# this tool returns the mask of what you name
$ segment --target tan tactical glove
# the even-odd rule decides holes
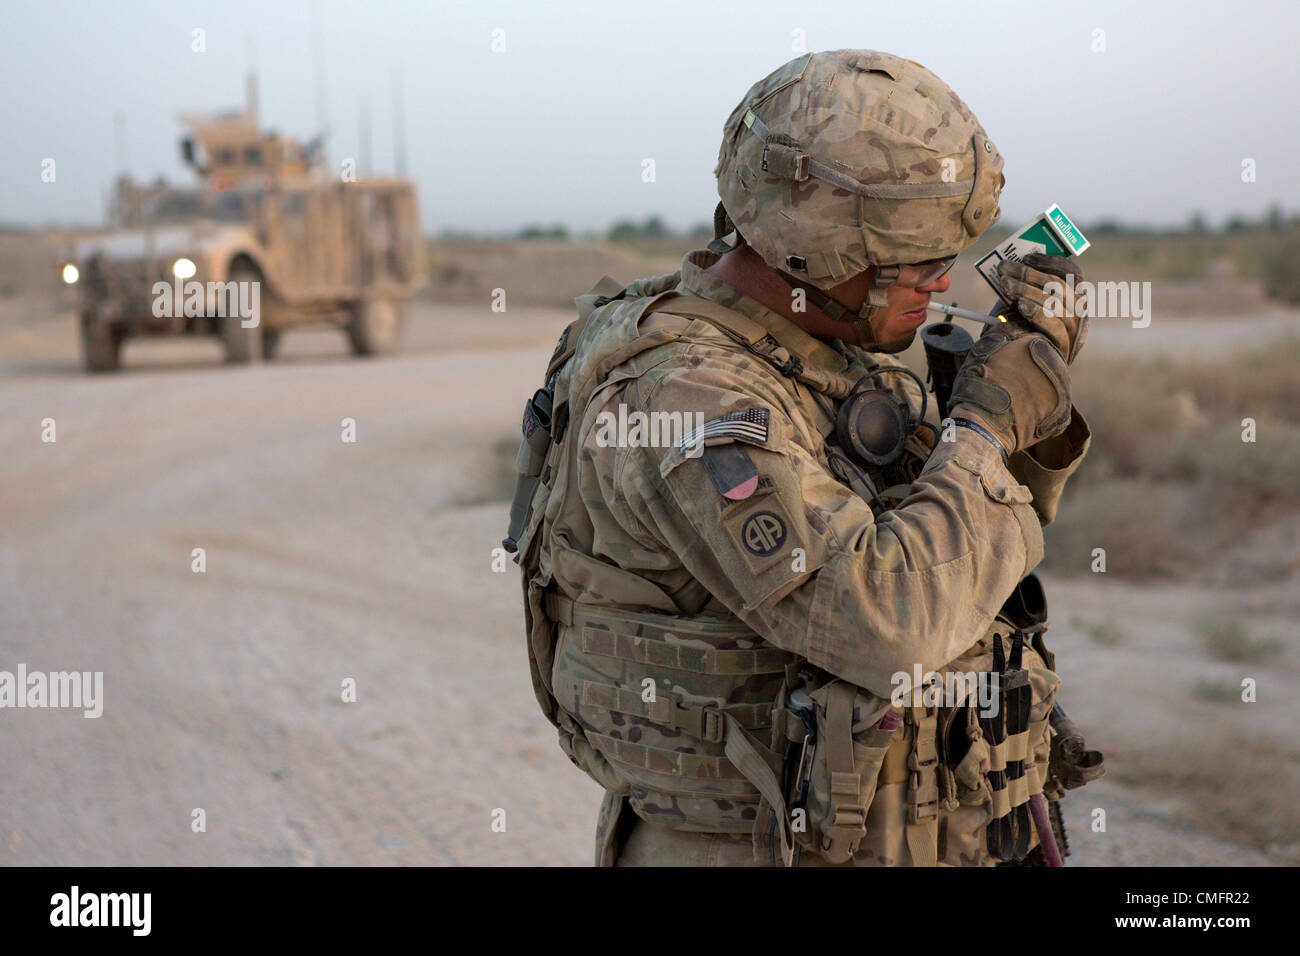
[[[972,419],[980,426],[987,428],[1002,445],[1007,455],[1062,432],[1067,428],[1071,415],[1070,381],[1067,367],[1061,353],[1043,334],[1030,331],[1022,322],[990,326],[976,342],[955,379],[951,402],[951,416],[960,424]]]
[[[1075,293],[1073,284],[1068,283],[1067,276],[1073,275],[1076,284],[1083,277],[1082,269],[1073,261],[1064,257],[1032,253],[1025,256],[1022,262],[1005,260],[998,265],[1002,299],[1012,307],[1012,317],[1017,313],[1035,329],[1047,335],[1070,365],[1074,362],[1086,339],[1089,318],[1080,315],[1079,300],[1083,297]],[[1053,283],[1051,293],[1046,288],[1049,283]]]

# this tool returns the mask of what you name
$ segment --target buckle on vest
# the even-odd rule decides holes
[[[866,824],[867,812],[864,808],[857,806],[835,806],[833,813],[833,817],[830,827],[858,832],[865,830]]]
[[[923,823],[938,817],[939,803],[936,790],[935,799],[924,802],[911,803],[907,808],[907,817],[908,823]]]
[[[907,819],[909,823],[918,823],[934,819],[938,816],[940,797],[937,779],[933,770],[926,771],[913,768],[909,776],[906,804],[907,808]],[[927,767],[929,762],[923,762],[921,767]]]
[[[910,771],[919,771],[926,770],[938,764],[937,755],[931,756],[923,759],[914,749],[908,756],[907,761],[907,766]]]
[[[723,712],[715,705],[703,705],[687,704],[674,699],[673,726],[699,739],[712,743],[722,743],[725,737],[725,722]]]

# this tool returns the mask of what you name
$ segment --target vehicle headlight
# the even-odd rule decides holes
[[[194,276],[197,270],[194,262],[187,258],[179,258],[173,263],[172,268],[174,276],[180,279],[188,279]]]
[[[79,271],[74,264],[68,263],[63,267],[61,275],[64,282],[69,285],[75,284],[79,278]]]

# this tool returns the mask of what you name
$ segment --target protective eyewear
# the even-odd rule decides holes
[[[894,284],[908,288],[916,288],[928,285],[936,281],[948,272],[955,263],[957,255],[938,259],[928,260],[918,263],[881,267],[880,276],[881,281],[889,280],[889,284]]]

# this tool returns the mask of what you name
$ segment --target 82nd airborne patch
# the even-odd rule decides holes
[[[787,526],[782,517],[771,511],[755,511],[745,519],[741,527],[740,536],[741,543],[747,552],[759,558],[767,558],[777,553],[787,538]]]

